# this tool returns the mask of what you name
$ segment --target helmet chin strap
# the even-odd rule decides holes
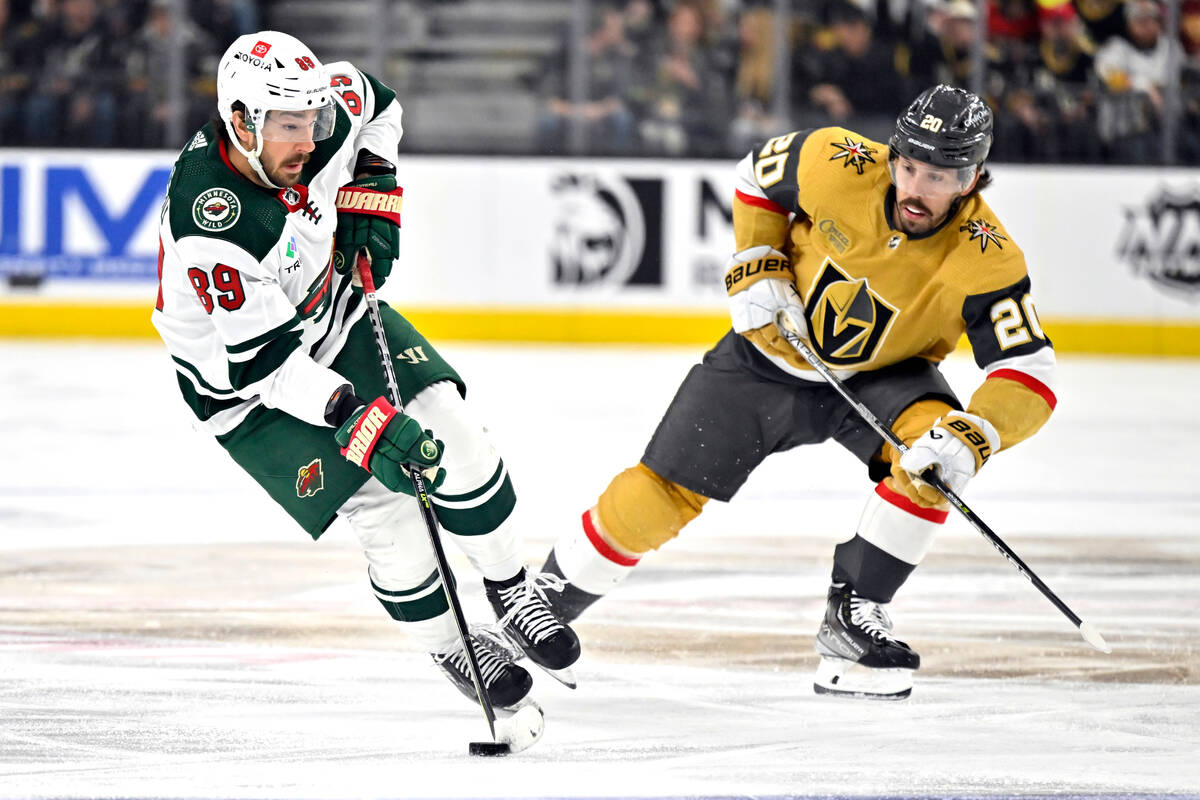
[[[276,184],[267,177],[260,158],[263,146],[263,140],[261,136],[254,134],[255,146],[253,150],[246,149],[241,143],[240,138],[234,129],[232,137],[234,145],[241,154],[246,157],[251,168],[255,174],[265,185],[277,189],[286,188]]]

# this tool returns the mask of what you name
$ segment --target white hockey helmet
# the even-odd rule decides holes
[[[323,140],[331,136],[336,118],[335,106],[326,70],[308,47],[291,35],[275,31],[261,31],[237,37],[222,56],[217,74],[217,102],[232,143],[247,158],[258,177],[271,186],[275,186],[265,174],[260,159],[264,140],[278,141]],[[238,101],[245,106],[244,116],[248,129],[255,134],[254,148],[248,151],[233,132],[233,105]],[[310,112],[317,112],[303,123],[273,124],[287,118],[270,119],[279,112]]]

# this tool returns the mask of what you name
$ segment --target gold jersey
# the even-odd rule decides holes
[[[1033,433],[1047,419],[1055,401],[1051,387],[1054,363],[1052,345],[1039,324],[1032,298],[1024,254],[977,191],[964,199],[938,229],[913,237],[893,226],[890,216],[894,192],[888,167],[888,148],[844,128],[832,127],[774,137],[741,161],[733,210],[737,252],[765,244],[784,254],[804,305],[813,349],[828,365],[848,372],[878,369],[916,356],[940,362],[966,334],[978,364],[989,376],[968,408],[993,421],[1006,447]],[[761,329],[746,334],[779,368],[802,377],[814,376],[810,366],[796,354],[770,345],[779,340]],[[732,293],[748,286],[753,280],[730,283]]]

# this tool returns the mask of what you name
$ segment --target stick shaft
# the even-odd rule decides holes
[[[409,464],[407,469],[430,540],[445,595],[454,618],[458,635],[464,651],[476,692],[477,699],[487,721],[492,738],[496,739],[495,723],[496,715],[484,685],[481,671],[470,638],[467,624],[440,538],[438,522],[429,499],[423,474],[419,465]],[[375,337],[391,401],[398,411],[403,409],[377,298],[369,261],[364,254],[359,256],[356,267],[362,285],[368,315]]]
[[[981,534],[1026,578],[1078,628],[1084,621],[1068,607],[980,517],[972,511],[931,467],[921,474],[921,479],[939,491],[966,519]],[[800,337],[780,325],[780,330],[788,341],[813,367],[852,407],[866,422],[902,453],[909,449],[890,427],[883,424],[832,371]]]

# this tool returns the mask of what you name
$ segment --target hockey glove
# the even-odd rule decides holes
[[[410,464],[419,465],[426,479],[427,490],[432,493],[444,482],[446,471],[438,466],[443,453],[444,446],[442,441],[434,439],[431,430],[422,431],[417,421],[395,409],[385,398],[379,397],[372,403],[357,410],[336,431],[335,438],[347,459],[368,471],[390,490],[412,495],[414,491],[406,467]]]
[[[968,481],[1000,446],[1000,438],[994,426],[984,418],[966,412],[952,411],[940,419],[901,456],[898,465],[910,474],[921,498],[933,505],[943,502],[940,493],[919,479],[922,472],[932,466],[953,492],[960,494]]]
[[[377,288],[383,285],[399,255],[400,213],[403,190],[397,186],[395,176],[386,174],[363,177],[341,188],[336,197],[337,227],[333,259],[335,269],[343,275],[353,268],[360,250],[365,249],[370,256],[373,276]]]
[[[763,245],[744,250],[732,256],[725,280],[729,301],[733,331],[742,334],[750,334],[749,338],[761,347],[784,357],[795,354],[794,348],[788,344],[779,326],[783,326],[789,334],[808,340],[808,330],[801,299],[795,287],[793,273],[786,257],[769,246]]]

